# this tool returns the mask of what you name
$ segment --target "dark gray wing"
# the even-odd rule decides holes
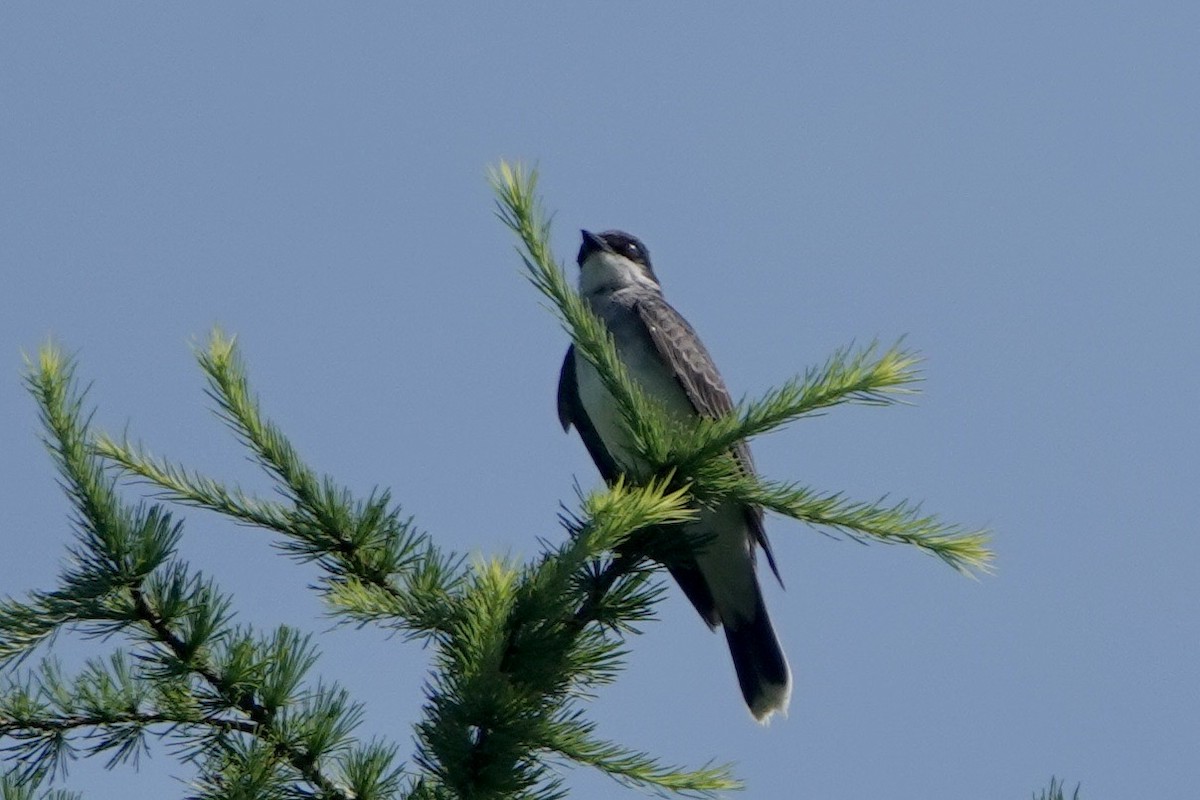
[[[633,308],[643,324],[658,354],[669,367],[698,414],[703,417],[715,419],[734,411],[734,403],[711,357],[693,328],[676,310],[660,297],[652,296],[638,299]],[[746,510],[746,518],[756,541],[763,549],[773,573],[782,584],[771,547],[765,532],[762,508],[749,505]],[[734,446],[733,455],[747,473],[755,474],[755,469],[748,445],[743,441]]]
[[[585,447],[606,483],[613,483],[621,473],[619,465],[606,448],[580,401],[576,373],[576,353],[573,345],[568,348],[561,368],[557,396],[558,417],[565,431],[573,425],[578,430]],[[667,567],[690,601],[710,628],[715,628],[720,620],[711,591],[699,569],[692,563],[677,561]]]
[[[576,358],[574,344],[567,350],[560,373],[557,397],[558,415],[565,432],[574,424],[589,454],[606,482],[611,483],[616,480],[621,471],[617,463],[604,444],[587,414],[580,400],[575,368]]]

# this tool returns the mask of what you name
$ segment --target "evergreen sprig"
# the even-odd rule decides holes
[[[1040,793],[1033,793],[1033,800],[1066,800],[1065,789],[1065,785],[1063,781],[1052,776],[1049,783],[1049,787]],[[1070,800],[1079,800],[1080,797],[1081,785],[1077,783]]]
[[[436,637],[445,621],[445,598],[463,577],[461,558],[444,554],[393,505],[388,491],[373,492],[361,501],[328,477],[321,478],[302,461],[294,447],[275,424],[264,418],[251,389],[235,340],[216,330],[196,356],[208,382],[207,394],[215,401],[219,418],[231,429],[275,483],[276,489],[289,503],[265,501],[146,452],[140,445],[102,435],[95,440],[95,451],[128,473],[153,485],[162,498],[220,513],[236,521],[282,534],[276,546],[301,562],[315,562],[325,574],[319,585],[328,604],[360,623],[383,622],[416,638]]]
[[[5,599],[0,616],[0,651],[8,665],[0,698],[0,738],[12,766],[4,776],[5,793],[28,791],[63,771],[72,757],[108,754],[108,766],[136,760],[152,740],[166,740],[197,767],[199,798],[230,798],[261,777],[277,789],[327,798],[383,798],[381,791],[396,782],[389,752],[352,741],[361,713],[340,688],[307,681],[317,653],[307,638],[284,626],[266,636],[233,624],[230,603],[207,578],[190,571],[174,552],[182,530],[161,504],[126,504],[90,443],[90,416],[74,378],[74,365],[56,347],[46,346],[26,379],[38,403],[47,442],[75,511],[76,542],[71,549],[72,559],[53,592],[33,592],[27,600]],[[106,659],[93,659],[73,678],[51,659],[34,672],[14,670],[40,644],[65,628],[123,641]],[[357,793],[351,795],[342,776],[351,767],[360,778]]]
[[[672,476],[670,486],[685,489],[699,502],[713,504],[731,496],[852,538],[915,545],[963,572],[989,571],[993,553],[987,548],[988,531],[944,523],[911,502],[857,501],[796,485],[773,484],[741,471],[727,453],[735,443],[773,430],[838,404],[892,405],[916,390],[918,357],[898,344],[882,350],[876,344],[837,351],[821,368],[813,368],[756,401],[743,401],[735,412],[717,420],[701,420],[685,425],[670,419],[631,380],[619,358],[611,334],[571,288],[549,245],[550,225],[537,195],[537,172],[503,162],[489,174],[497,197],[497,215],[520,239],[518,250],[531,283],[548,299],[581,354],[595,366],[606,388],[613,394],[631,436],[631,447],[650,474],[632,476],[638,481]]]
[[[565,517],[569,539],[523,568],[497,560],[478,561],[463,596],[455,627],[436,655],[435,676],[428,687],[425,718],[418,726],[419,762],[441,784],[461,796],[472,796],[482,784],[499,796],[546,798],[562,796],[561,784],[549,770],[549,755],[597,767],[627,783],[657,790],[705,795],[737,786],[726,768],[684,769],[664,766],[648,755],[585,736],[577,701],[590,696],[593,688],[612,681],[624,657],[620,637],[647,616],[660,591],[647,583],[652,571],[643,562],[613,555],[636,531],[660,525],[672,525],[690,518],[684,495],[660,482],[634,488],[621,483],[585,502],[582,518]]]

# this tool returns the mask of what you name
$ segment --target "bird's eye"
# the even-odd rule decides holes
[[[626,245],[625,249],[627,253],[631,256],[635,258],[640,255],[639,249],[636,244],[631,242]]]

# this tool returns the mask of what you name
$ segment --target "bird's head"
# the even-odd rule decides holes
[[[580,291],[586,295],[605,290],[613,290],[639,285],[658,290],[661,286],[652,268],[648,251],[644,244],[634,236],[621,231],[611,230],[597,234],[582,229],[582,242],[577,259],[580,269]]]

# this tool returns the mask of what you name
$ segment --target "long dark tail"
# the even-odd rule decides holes
[[[756,720],[766,723],[774,712],[786,713],[791,691],[791,674],[786,658],[774,631],[760,591],[755,587],[757,596],[754,615],[748,619],[735,619],[724,622],[724,629],[741,689],[746,703]]]

